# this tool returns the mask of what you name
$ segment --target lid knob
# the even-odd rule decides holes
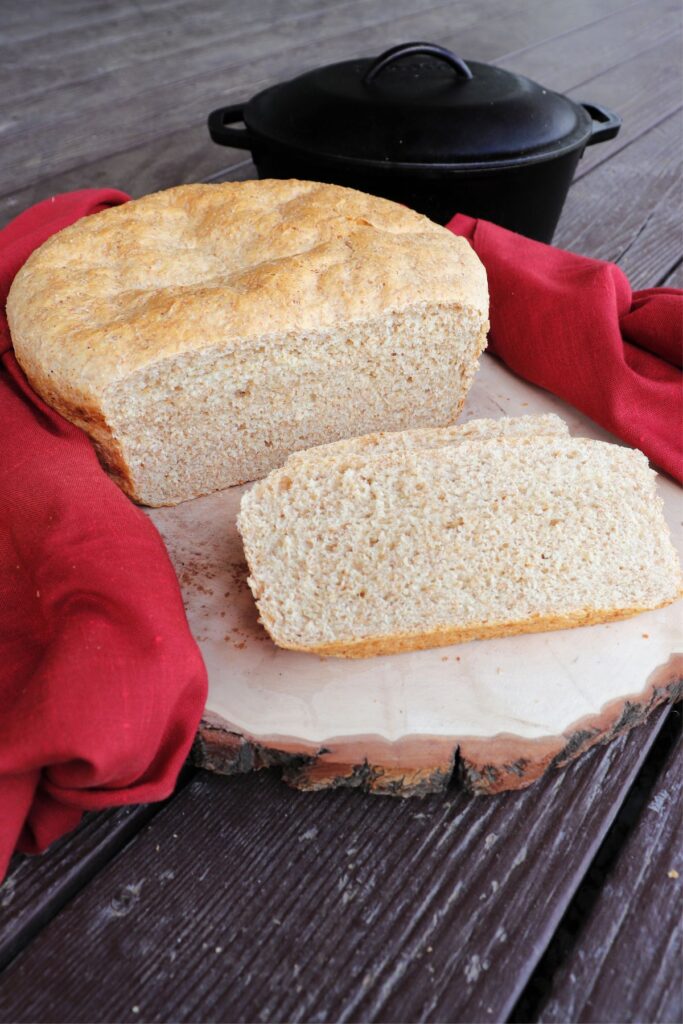
[[[458,76],[466,80],[472,79],[473,75],[469,67],[457,54],[439,45],[423,42],[414,42],[397,45],[387,50],[375,59],[363,77],[363,83],[368,85],[376,78],[381,71],[400,58],[417,54],[428,55],[442,60],[453,68]]]

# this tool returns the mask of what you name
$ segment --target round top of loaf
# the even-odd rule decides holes
[[[56,234],[31,255],[14,280],[6,306],[17,359],[42,394],[98,395],[112,383],[153,363],[196,349],[231,346],[235,339],[262,339],[283,333],[315,331],[343,322],[365,320],[424,303],[459,304],[486,317],[488,300],[485,270],[467,241],[403,206],[350,189],[296,180],[259,180],[205,185],[186,185],[153,194],[85,218]]]

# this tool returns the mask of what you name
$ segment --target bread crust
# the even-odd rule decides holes
[[[633,607],[626,609],[586,609],[561,615],[536,615],[524,620],[493,623],[478,622],[466,627],[445,625],[428,631],[412,631],[383,636],[375,636],[337,641],[317,646],[300,645],[282,641],[272,632],[264,618],[260,620],[275,643],[283,648],[330,657],[356,659],[395,654],[453,645],[478,640],[586,626],[629,618],[654,609],[650,607]],[[672,603],[683,595],[682,588],[675,596],[653,607],[663,607]]]
[[[57,233],[31,255],[17,275],[8,296],[7,313],[17,358],[37,392],[76,422],[72,407],[95,406],[98,411],[107,388],[141,369],[189,351],[230,346],[233,339],[259,339],[289,331],[306,332],[399,312],[423,303],[444,303],[469,309],[486,321],[488,311],[487,274],[468,242],[421,215],[392,202],[339,186],[291,180],[267,180],[179,186],[90,216]]]

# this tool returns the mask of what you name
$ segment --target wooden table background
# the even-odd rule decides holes
[[[0,895],[0,1018],[4,1021],[681,1021],[681,820],[676,797],[681,780],[680,711],[663,708],[644,726],[523,792],[475,799],[459,793],[405,802],[348,791],[307,795],[289,790],[271,773],[227,779],[188,769],[169,803],[96,814],[40,859],[17,859]],[[254,176],[244,153],[211,145],[204,122],[211,108],[245,99],[267,85],[324,62],[374,54],[395,43],[422,38],[454,48],[466,58],[494,61],[577,98],[602,102],[622,114],[624,126],[617,140],[587,151],[569,196],[555,243],[621,265],[636,288],[683,284],[681,215],[681,9],[679,0],[488,0],[442,3],[431,0],[123,0],[0,0],[0,223],[56,191],[110,185],[137,195],[179,183]]]

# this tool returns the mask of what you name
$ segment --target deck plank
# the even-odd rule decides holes
[[[0,63],[0,112],[13,109],[4,87],[11,85],[14,95],[19,95],[23,104],[32,99],[31,110],[37,107],[45,89],[64,90],[88,83],[91,88],[100,88],[103,75],[121,80],[128,69],[136,68],[136,81],[141,84],[177,77],[179,68],[202,71],[207,48],[217,52],[224,47],[227,59],[241,39],[259,34],[274,34],[286,25],[307,23],[334,7],[344,9],[350,16],[364,4],[363,0],[251,0],[247,7],[210,5],[191,7],[179,18],[177,9],[172,7],[158,13],[140,12],[135,16],[109,18],[106,32],[99,23],[81,31],[59,33],[55,40],[45,36],[25,41],[20,48],[0,45],[0,62],[6,62],[4,71]],[[58,110],[68,113],[60,94],[56,96]]]
[[[683,745],[676,744],[650,795],[646,810],[639,819],[580,934],[578,944],[555,977],[552,989],[538,1019],[548,1024],[570,1020],[587,1024],[621,1024],[645,1020],[675,1024],[683,1019],[683,986],[680,979],[683,960],[683,819],[679,800],[680,782],[683,777]],[[653,898],[659,891],[661,898]]]
[[[34,175],[24,175],[24,187],[13,189],[0,199],[0,225],[21,209],[55,193],[83,187],[117,186],[137,195],[189,181],[210,180],[239,176],[247,154],[213,145],[209,140],[205,122],[207,112],[213,104],[239,101],[252,94],[246,85],[240,85],[241,66],[236,69],[232,87],[221,98],[207,99],[201,113],[192,114],[192,122],[170,132],[166,121],[158,133],[158,121],[139,143],[59,172],[54,161],[42,165]],[[581,56],[585,51],[587,62],[594,60],[588,44],[595,45],[595,36],[603,33],[622,40],[622,63],[604,83],[602,75],[594,83],[595,98],[618,105],[618,95],[642,97],[635,104],[637,114],[636,123],[625,128],[621,138],[606,146],[588,150],[584,168],[594,153],[612,153],[634,132],[643,131],[659,118],[679,89],[676,76],[653,76],[656,84],[643,90],[631,88],[634,73],[630,62],[650,45],[647,31],[638,42],[629,22],[622,24],[621,16],[615,15],[570,32],[578,55],[572,65],[575,83],[584,80],[586,67]],[[528,36],[527,28],[515,35],[508,24],[497,49],[489,34],[488,22],[484,19],[469,26],[463,25],[444,42],[465,47],[465,52],[508,63],[509,46]],[[555,58],[544,63],[537,54],[534,60],[543,81],[555,87]],[[543,50],[545,43],[541,42],[525,49],[527,54]],[[577,19],[580,13],[574,5],[563,5]],[[648,53],[644,77],[656,58]],[[667,60],[670,53],[656,50],[662,60]],[[67,132],[63,141],[66,150],[70,144]],[[545,28],[536,24],[536,30],[541,36]]]
[[[589,80],[567,88],[567,94],[577,101],[596,101],[616,111],[622,119],[622,126],[617,137],[607,143],[586,148],[575,176],[575,182],[602,163],[615,158],[618,153],[650,129],[676,112],[681,104],[681,75],[661,75],[661,67],[683,66],[683,33],[679,30],[643,50],[639,50],[617,65]]]
[[[647,725],[587,755],[564,771],[550,774],[529,790],[482,799],[458,793],[412,801],[384,800],[355,791],[299,794],[268,774],[223,778],[201,773],[48,925],[0,977],[0,1019],[17,1021],[170,1020],[275,1021],[503,1021],[519,994],[620,805],[668,710],[661,708]],[[84,970],[97,976],[97,985],[84,984]]]
[[[664,278],[657,282],[660,286],[683,289],[683,261],[679,260],[673,268]]]
[[[416,34],[441,38],[448,5],[434,6],[434,0],[395,0],[389,11],[382,0],[358,0],[311,15],[304,24],[289,22],[259,27],[233,40],[212,41],[193,50],[191,61],[179,60],[172,54],[132,65],[123,74],[116,70],[101,74],[94,82],[80,81],[51,91],[49,106],[42,95],[17,99],[0,113],[3,142],[3,160],[0,166],[0,192],[10,191],[17,180],[31,181],[63,171],[93,158],[137,145],[146,138],[162,135],[204,118],[212,106],[247,98],[265,86],[323,62],[337,60],[382,48]],[[556,16],[560,0],[529,0],[522,12],[510,9],[509,0],[488,0],[485,4],[459,9],[457,20],[452,19],[458,46],[485,58],[542,38],[554,12]],[[603,7],[610,11],[623,0],[579,0],[560,9],[570,11],[574,26],[592,20]],[[655,0],[664,19],[670,0]]]
[[[680,112],[669,117],[622,150],[617,159],[607,160],[575,183],[571,189],[554,240],[556,245],[597,258],[618,262],[628,271],[633,288],[647,287],[654,284],[672,269],[681,256],[681,242],[677,196],[681,182],[681,160],[682,119]]]
[[[585,25],[579,24],[545,41],[543,46],[527,48],[505,60],[505,67],[539,81],[558,91],[565,91],[590,79],[623,62],[627,55],[635,54],[681,29],[680,7],[675,0],[657,0],[643,5],[636,3],[623,10],[608,13],[594,7],[594,17]]]
[[[172,7],[179,13],[193,0],[117,0],[114,9],[111,0],[32,0],[29,5],[23,0],[2,0],[2,41],[16,46],[37,38],[47,39],[54,35],[55,31],[73,36],[85,31],[90,26],[102,25],[102,32],[110,31],[112,23],[127,17],[139,17],[142,11],[149,16]]]
[[[161,61],[173,72],[179,59],[193,64],[198,49],[253,32],[259,25],[270,30],[287,21],[306,21],[331,4],[333,0],[251,0],[246,8],[233,4],[223,5],[205,0],[179,9],[177,2],[151,10],[149,4],[123,12],[110,4],[104,15],[89,25],[82,25],[76,34],[70,29],[60,30],[58,20],[53,31],[23,40],[19,49],[9,37],[6,42],[0,37],[0,62],[10,65],[3,71],[0,65],[0,85],[12,84],[14,96],[22,99],[41,92],[46,86],[55,89],[73,81],[92,80],[109,71],[121,70],[135,64]],[[536,8],[533,23],[527,22],[537,40],[539,32],[553,36],[579,24],[616,12],[623,12],[631,18],[631,8],[646,0],[602,0],[590,6],[580,5],[576,11],[553,0]],[[450,22],[460,29],[467,21],[462,10],[458,10],[444,0],[433,0],[432,9],[441,11],[441,25]],[[515,0],[500,11],[508,16],[503,25],[501,38],[505,38],[507,24],[511,11],[518,22],[522,7],[519,0]],[[337,0],[334,6],[352,11],[366,0]],[[479,6],[478,17],[499,13],[485,0]],[[0,110],[3,101],[0,91]]]
[[[16,856],[12,862],[6,879],[0,887],[0,971],[32,938],[93,876],[156,812],[152,807],[142,806],[119,808],[87,815],[79,828],[53,845],[47,855],[39,857]]]
[[[189,123],[204,122],[209,111],[216,106],[245,99],[265,86],[328,59],[339,59],[353,54],[361,32],[368,45],[383,44],[388,37],[421,20],[413,11],[432,7],[435,0],[396,0],[389,10],[383,0],[367,0],[350,8],[331,8],[311,18],[304,30],[300,24],[286,23],[272,27],[259,26],[256,31],[234,41],[199,47],[191,64],[164,58],[133,65],[123,75],[115,71],[98,76],[96,89],[87,81],[57,89],[50,99],[59,112],[53,116],[43,97],[28,98],[2,117],[3,158],[0,167],[0,193],[11,191],[18,180],[28,183],[99,157],[134,146],[149,138],[163,136]],[[422,18],[429,20],[428,9]]]

